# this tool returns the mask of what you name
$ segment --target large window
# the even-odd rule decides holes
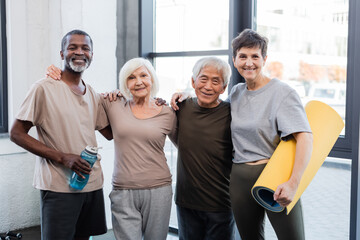
[[[8,130],[8,119],[7,98],[7,76],[6,53],[6,34],[5,11],[5,0],[0,0],[0,55],[0,133],[6,133]]]
[[[269,41],[268,57],[266,67],[267,74],[286,82],[298,92],[304,103],[312,99],[320,100],[330,105],[338,112],[345,122],[345,128],[324,164],[303,196],[305,226],[307,238],[312,239],[360,239],[360,213],[358,203],[360,198],[358,170],[359,152],[359,129],[360,95],[360,81],[356,81],[360,73],[360,50],[357,46],[360,42],[360,19],[360,4],[355,0],[276,1],[258,0],[230,1],[214,0],[209,1],[195,0],[157,0],[151,1],[141,0],[141,55],[152,60],[155,66],[161,82],[160,95],[169,100],[173,91],[191,89],[190,81],[192,67],[196,60],[203,56],[212,55],[227,59],[231,65],[232,53],[230,49],[230,41],[245,28],[251,28],[268,37]],[[176,180],[176,149],[169,144],[166,150],[174,181]],[[234,68],[230,86],[243,81]],[[267,223],[266,232],[267,239],[276,239],[272,229]],[[171,225],[176,228],[176,215],[172,215]]]
[[[229,1],[219,0],[178,0],[170,1],[166,0],[146,1],[142,1],[142,29],[142,40],[148,39],[142,42],[142,56],[146,57],[152,60],[156,69],[160,83],[160,89],[158,95],[169,101],[173,93],[177,91],[193,91],[191,85],[192,68],[197,60],[205,56],[217,56],[227,61],[229,60]],[[167,140],[165,150],[168,161],[173,177],[173,187],[175,190],[176,178],[176,165],[177,149]],[[176,209],[174,203],[170,221],[170,227],[177,229]],[[148,9],[154,9],[154,15],[149,15]],[[228,94],[223,94],[222,98],[226,98]],[[154,42],[149,44],[149,40]],[[151,33],[149,29],[153,30]]]
[[[319,0],[311,1],[311,7],[308,1],[286,1],[276,0],[271,2],[264,0],[257,0],[256,9],[256,14],[257,18],[256,27],[258,32],[266,36],[269,40],[268,57],[266,65],[267,74],[272,77],[275,77],[295,88],[298,92],[304,104],[311,100],[318,100],[326,103],[336,110],[346,123],[346,84],[348,29],[348,14],[349,4],[347,0],[333,0],[325,1]],[[341,135],[342,138],[346,137],[347,124]]]

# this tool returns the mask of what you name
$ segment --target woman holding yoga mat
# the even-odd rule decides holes
[[[237,36],[232,42],[234,65],[245,81],[234,86],[229,96],[232,120],[231,126],[233,143],[235,151],[230,181],[230,193],[232,206],[237,226],[243,240],[254,239],[264,239],[264,217],[266,213],[279,239],[305,239],[301,202],[299,201],[289,215],[284,212],[276,213],[266,210],[255,201],[251,194],[251,189],[272,155],[280,141],[294,138],[296,142],[296,150],[294,167],[289,180],[279,185],[273,195],[274,201],[282,206],[287,206],[292,201],[303,173],[311,156],[312,148],[312,133],[302,104],[296,91],[277,79],[271,79],[263,73],[263,68],[266,62],[268,40],[253,30],[246,29]]]

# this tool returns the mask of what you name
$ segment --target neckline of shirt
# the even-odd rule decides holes
[[[195,97],[191,98],[192,101],[196,108],[197,108],[203,111],[207,111],[206,112],[214,110],[219,108],[220,106],[221,105],[222,105],[224,101],[220,99],[220,103],[216,106],[211,108],[208,108],[202,107],[198,104],[197,97]]]
[[[87,95],[88,89],[88,87],[86,83],[81,79],[82,83],[84,84],[85,88],[84,94],[79,94],[73,91],[70,86],[63,81],[64,80],[59,80],[59,82],[60,82],[66,86],[73,94],[80,97],[85,97],[83,96]]]
[[[245,90],[248,95],[255,95],[259,94],[263,92],[269,88],[273,85],[278,81],[279,81],[278,79],[274,78],[272,79],[265,85],[259,89],[250,91],[250,90],[247,89],[247,87],[246,83],[244,83],[245,85]]]
[[[146,118],[139,118],[135,116],[131,108],[130,103],[131,102],[127,101],[127,105],[126,103],[128,110],[128,112],[129,110],[131,115],[134,119],[142,121],[143,120],[149,120],[155,118],[161,114],[164,110],[164,106],[161,106],[161,108],[160,112],[153,116]]]

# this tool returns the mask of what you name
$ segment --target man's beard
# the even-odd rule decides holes
[[[81,73],[82,72],[88,68],[89,67],[89,63],[88,59],[85,59],[85,65],[82,66],[76,65],[73,63],[73,59],[70,59],[69,64],[70,68],[75,72]]]

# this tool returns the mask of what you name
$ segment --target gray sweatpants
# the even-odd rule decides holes
[[[171,185],[168,185],[157,188],[136,190],[113,190],[110,194],[112,217],[112,222],[114,234],[117,240],[141,240],[143,236],[143,240],[159,240],[166,239],[168,233],[172,199],[172,189]]]

